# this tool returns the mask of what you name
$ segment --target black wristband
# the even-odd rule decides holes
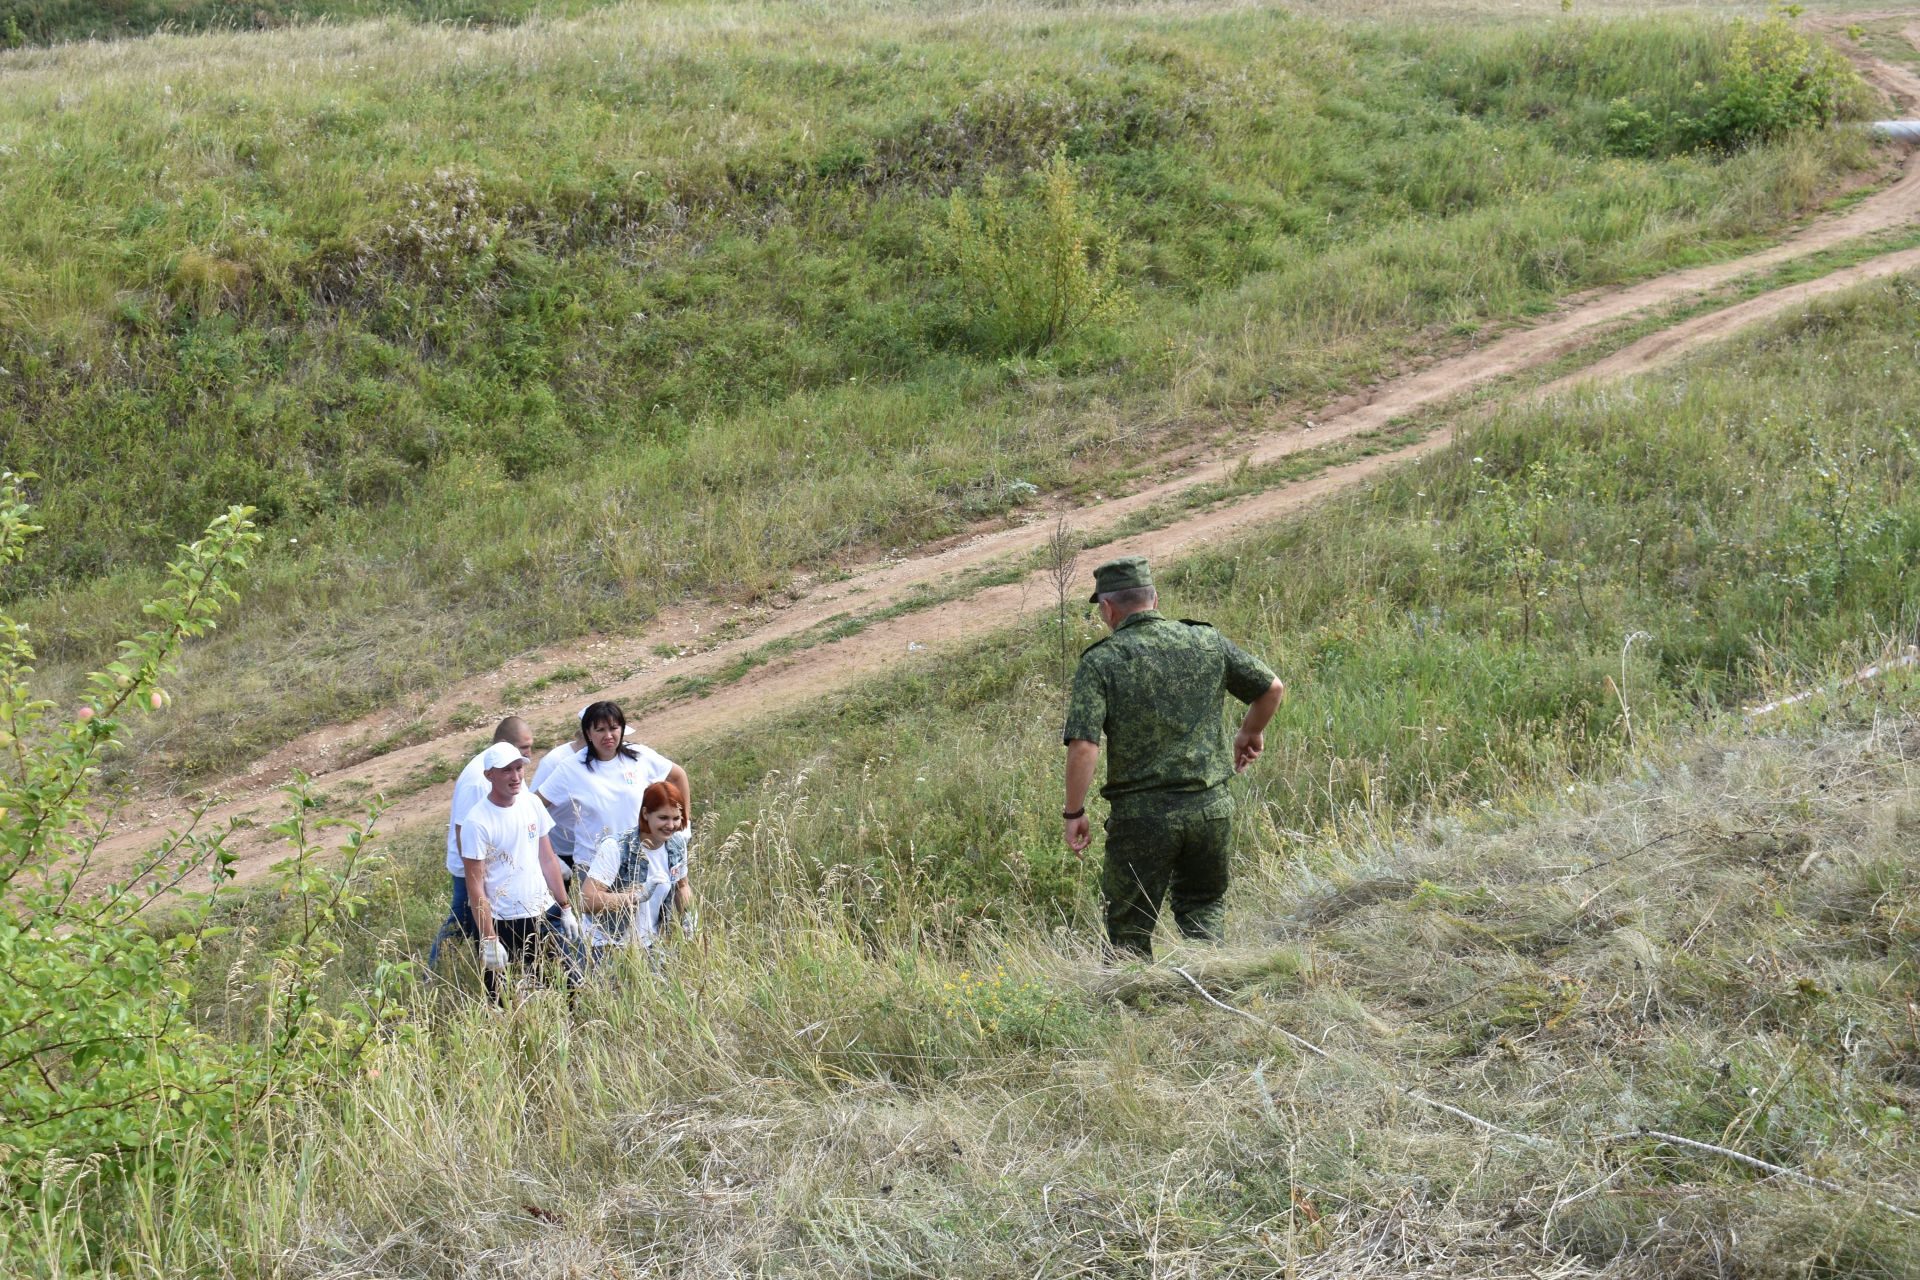
[[[1076,820],[1085,816],[1086,811],[1084,805],[1072,811],[1063,811],[1061,816],[1063,820]]]

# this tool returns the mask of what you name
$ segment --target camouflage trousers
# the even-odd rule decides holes
[[[1228,884],[1232,799],[1223,789],[1203,802],[1118,813],[1108,819],[1103,880],[1108,938],[1114,947],[1151,957],[1153,935],[1162,900],[1170,895],[1175,922],[1185,937],[1219,942],[1222,936],[1225,892]]]

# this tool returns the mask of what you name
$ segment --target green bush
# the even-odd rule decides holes
[[[1001,355],[1036,355],[1079,333],[1122,318],[1132,310],[1131,298],[1119,281],[1114,238],[1090,212],[1076,172],[1063,153],[1056,153],[1048,165],[1027,175],[1028,192],[1014,195],[996,177],[985,180],[979,200],[953,195],[943,234],[934,238],[944,274],[958,289],[966,334],[977,348]]]
[[[1865,88],[1844,57],[1822,40],[1799,29],[1791,20],[1796,10],[1783,9],[1758,22],[1738,21],[1734,26],[1722,73],[1715,83],[1696,82],[1684,109],[1663,109],[1644,95],[1619,97],[1611,104],[1607,120],[1608,144],[1619,155],[1659,155],[1703,148],[1731,151],[1769,141],[1799,130],[1825,127],[1860,113],[1866,106]]]
[[[172,697],[160,684],[184,642],[211,630],[258,538],[243,507],[222,514],[169,568],[170,590],[143,607],[152,625],[119,646],[119,658],[88,678],[82,702],[68,713],[30,691],[34,654],[24,625],[0,613],[0,1012],[0,1205],[53,1208],[83,1176],[113,1176],[130,1168],[169,1183],[191,1166],[212,1170],[228,1159],[249,1115],[296,1096],[352,1062],[396,1012],[385,993],[398,968],[385,969],[338,1014],[325,1011],[319,992],[340,949],[337,929],[365,904],[356,886],[373,864],[364,851],[371,824],[310,818],[316,802],[300,780],[294,787],[294,814],[271,829],[292,843],[294,855],[281,866],[282,892],[294,905],[296,923],[250,986],[251,1037],[219,1038],[198,1027],[190,1014],[190,965],[209,937],[212,908],[230,874],[225,831],[179,831],[109,884],[94,886],[89,875],[106,828],[95,794],[102,758],[115,746],[125,718],[140,709],[164,710]],[[34,532],[19,476],[0,472],[0,573],[17,569]],[[344,867],[321,869],[312,832],[347,824]],[[167,928],[151,927],[144,909],[179,891],[184,905]],[[0,1228],[0,1264],[33,1246]],[[212,890],[191,894],[185,886],[200,874],[211,874]]]

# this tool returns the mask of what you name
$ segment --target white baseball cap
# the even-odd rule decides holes
[[[507,767],[516,762],[530,762],[530,757],[522,753],[512,743],[497,742],[490,745],[483,754],[482,761],[483,771],[491,771]]]

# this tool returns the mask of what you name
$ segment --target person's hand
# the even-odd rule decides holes
[[[1089,818],[1083,812],[1079,817],[1063,820],[1063,834],[1065,842],[1071,851],[1079,853],[1085,850],[1091,842],[1091,827]]]
[[[572,908],[568,907],[562,908],[559,919],[559,926],[563,936],[570,940],[578,940],[583,936],[581,927]]]
[[[503,971],[508,965],[508,954],[503,944],[497,936],[480,939],[480,956],[482,968],[489,971]]]
[[[1234,761],[1236,773],[1242,772],[1259,758],[1264,748],[1264,732],[1251,732],[1242,730],[1236,734],[1234,745]]]

